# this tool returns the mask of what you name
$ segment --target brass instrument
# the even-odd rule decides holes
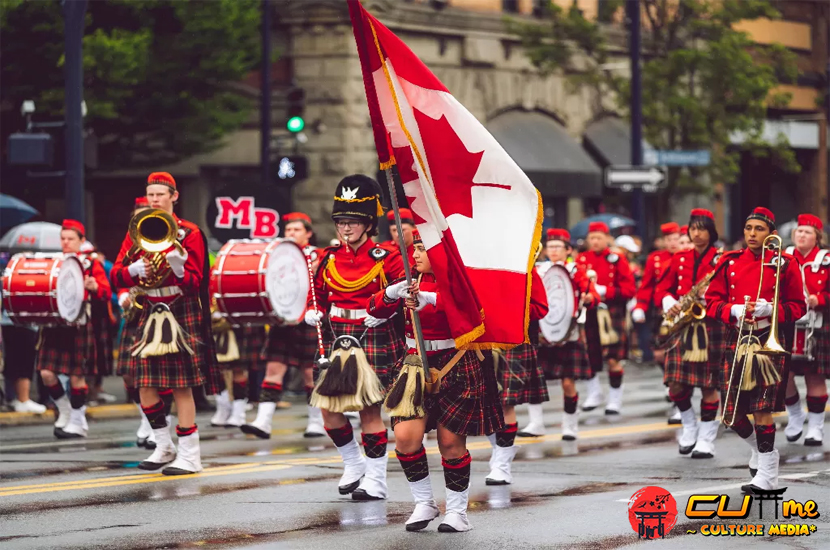
[[[701,301],[700,294],[706,289],[718,270],[716,269],[707,274],[702,280],[697,283],[684,295],[680,299],[678,303],[681,312],[673,316],[665,311],[659,332],[660,339],[669,339],[677,334],[690,323],[704,319],[706,315],[705,304]]]
[[[143,289],[151,289],[158,288],[170,273],[170,267],[166,259],[165,252],[173,246],[183,255],[184,250],[178,240],[178,225],[174,217],[166,211],[159,209],[146,209],[134,215],[130,222],[129,231],[133,244],[126,256],[130,261],[134,261],[138,258],[139,252],[144,251],[144,258],[149,260],[151,267],[146,279],[142,279],[139,284]]]
[[[750,324],[747,335],[743,334],[746,315],[742,316],[738,331],[738,338],[729,377],[726,399],[730,399],[732,381],[736,368],[740,362],[741,374],[735,398],[732,419],[723,423],[730,427],[734,425],[742,389],[751,390],[755,385],[751,370],[753,366],[753,357],[759,355],[768,361],[772,357],[791,355],[780,343],[778,337],[778,310],[780,291],[780,279],[783,260],[783,244],[780,236],[773,234],[765,238],[762,245],[761,272],[759,279],[759,286],[755,301],[760,300],[764,278],[764,267],[776,267],[769,336],[764,344],[753,343],[754,324]],[[774,255],[771,261],[767,263],[763,256],[767,249],[773,251]],[[772,368],[772,372],[763,375],[780,379],[780,374]],[[744,311],[749,303],[751,296],[745,296]],[[751,388],[743,379],[748,375]],[[743,353],[739,352],[743,347]]]

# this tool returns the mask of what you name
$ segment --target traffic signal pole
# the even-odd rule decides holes
[[[271,112],[271,93],[270,70],[271,47],[270,38],[271,17],[270,4],[269,0],[262,0],[262,28],[261,32],[262,46],[261,75],[261,96],[260,113],[261,135],[261,178],[263,186],[269,184],[271,179],[270,166]]]
[[[631,80],[631,99],[630,103],[631,119],[631,166],[639,166],[643,164],[642,131],[642,96],[640,59],[641,41],[640,4],[639,0],[627,0],[626,5],[628,12],[629,25]],[[632,218],[636,221],[639,233],[644,243],[648,240],[646,223],[644,193],[641,187],[634,187],[632,195]]]
[[[66,217],[85,223],[84,146],[82,105],[83,97],[83,67],[82,48],[87,0],[64,0],[65,61],[64,65],[65,81],[65,162],[66,166],[65,177],[65,195]]]

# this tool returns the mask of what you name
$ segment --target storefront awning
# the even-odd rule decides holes
[[[589,124],[583,134],[583,145],[585,149],[601,166],[606,167],[612,165],[631,165],[631,138],[630,127],[628,123],[614,116],[609,116]],[[643,150],[650,149],[650,145],[643,141]]]
[[[539,112],[517,111],[510,111],[495,118],[487,124],[487,128],[527,175],[544,197],[600,197],[602,192],[602,171],[571,136],[554,119]]]

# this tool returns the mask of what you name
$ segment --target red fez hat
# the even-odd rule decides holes
[[[776,227],[775,222],[775,217],[772,211],[764,207],[756,207],[753,211],[747,218],[747,220],[754,219],[764,221],[773,231]]]
[[[610,234],[609,228],[607,224],[603,222],[589,222],[588,233],[597,232],[601,232],[606,234]]]
[[[70,219],[65,219],[62,223],[62,229],[73,230],[79,233],[81,237],[85,236],[85,229],[84,225],[80,222],[76,220]]]
[[[134,202],[134,209],[141,208],[149,207],[149,202],[145,196],[141,196],[143,197],[137,197]]]
[[[689,227],[688,225],[684,225],[680,227],[680,231],[682,235],[688,235],[689,231]]]
[[[300,212],[292,212],[284,215],[282,218],[285,223],[288,223],[297,221],[301,221],[305,222],[310,225],[312,224],[312,220],[307,214]]]
[[[675,222],[668,222],[660,226],[661,231],[663,235],[670,235],[676,233],[680,233],[680,226]]]
[[[406,208],[399,208],[399,212],[401,220],[401,223],[406,223],[414,225],[414,217],[411,210]],[[387,214],[387,218],[389,222],[394,222],[394,210],[390,210]]]
[[[820,218],[812,214],[806,213],[808,214],[800,214],[797,218],[797,226],[809,226],[821,231],[823,230],[823,224]]]
[[[570,233],[564,229],[555,228],[548,229],[546,234],[547,238],[547,241],[556,240],[560,240],[569,244],[571,239]]]
[[[694,208],[696,209],[692,209],[690,216],[693,217],[706,217],[714,220],[714,214],[710,211],[706,209],[698,208]]]
[[[156,184],[165,185],[169,187],[173,190],[176,190],[176,183],[172,175],[166,172],[154,172],[149,175],[147,181],[147,185]]]

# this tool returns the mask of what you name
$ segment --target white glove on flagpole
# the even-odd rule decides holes
[[[391,285],[386,288],[385,293],[388,299],[393,300],[406,299],[409,295],[407,282],[405,280],[398,283]]]
[[[320,325],[323,317],[323,313],[312,309],[306,311],[304,318],[305,323],[311,326],[315,327]]]
[[[185,251],[183,255],[177,250],[172,250],[166,254],[167,261],[171,268],[171,270],[176,277],[182,278],[184,274],[184,266],[189,254]]]
[[[425,291],[419,291],[417,296],[418,298],[418,306],[416,307],[416,311],[421,311],[427,305],[431,305],[436,306],[437,302],[437,293],[433,292]]]
[[[132,278],[138,278],[142,279],[146,278],[146,270],[144,260],[143,261],[142,257],[128,266],[128,272]]]

